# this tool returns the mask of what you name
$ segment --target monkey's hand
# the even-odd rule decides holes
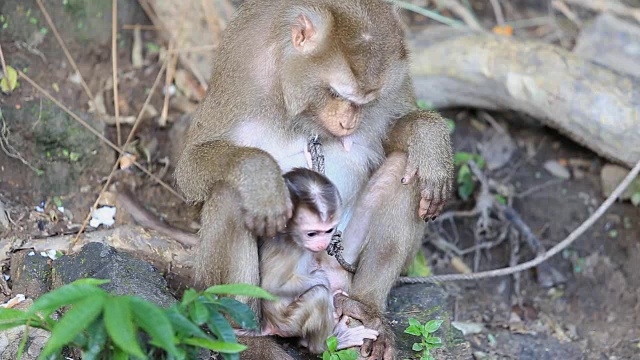
[[[245,217],[244,221],[248,229],[258,236],[272,237],[285,229],[286,222],[292,215],[292,203],[278,164],[268,154],[243,160],[239,168],[237,186],[242,202],[241,206]]]
[[[446,202],[451,196],[454,185],[454,174],[453,155],[448,126],[442,117],[434,112],[418,111],[409,115],[411,131],[408,135],[407,160],[405,173],[401,181],[405,184],[409,184],[413,178],[417,176],[421,197],[418,211],[418,215],[425,220],[432,218],[440,214]]]
[[[372,307],[367,305],[362,302],[341,293],[334,294],[334,302],[337,312],[343,316],[349,316],[362,322],[365,328],[375,330],[378,334],[376,340],[365,339],[360,350],[362,356],[369,359],[376,360],[391,360],[395,359],[395,337],[389,325],[385,322],[384,315]]]
[[[334,333],[338,341],[337,350],[339,350],[363,345],[366,339],[376,340],[378,335],[377,331],[363,326],[349,327],[348,324],[349,319],[347,316],[343,316],[334,329]]]

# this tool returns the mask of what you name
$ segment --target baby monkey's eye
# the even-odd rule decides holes
[[[334,232],[334,228],[332,228],[326,231],[326,233],[329,233],[327,234],[332,233]]]
[[[329,87],[329,91],[330,95],[334,98],[338,98],[340,97],[339,93],[334,89],[335,88]]]
[[[306,236],[310,237],[314,237],[319,233],[315,232],[310,232],[306,234],[308,235]]]

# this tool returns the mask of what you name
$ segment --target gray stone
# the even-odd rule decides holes
[[[104,289],[116,295],[135,295],[163,307],[167,307],[176,302],[176,300],[169,291],[166,281],[151,264],[133,257],[125,253],[118,252],[112,247],[99,243],[89,243],[77,254],[64,256],[54,261],[53,266],[53,287],[58,287],[81,278],[87,278],[110,279],[110,283],[102,285]]]
[[[12,360],[16,359],[19,346],[24,336],[25,326],[21,326],[6,330],[0,332],[0,360]],[[30,328],[28,334],[28,338],[22,355],[22,359],[27,360],[36,360],[50,336],[49,331],[34,328]],[[33,304],[32,299],[28,299],[13,308],[17,309],[25,310]]]
[[[40,254],[31,250],[22,250],[12,254],[11,261],[10,275],[13,282],[12,287],[12,291],[13,295],[22,294],[29,298],[34,299],[47,292],[50,286],[50,281],[51,269],[48,257],[41,256]]]

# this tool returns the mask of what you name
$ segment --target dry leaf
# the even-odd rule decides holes
[[[513,34],[513,28],[509,25],[506,25],[502,26],[496,26],[491,30],[495,33],[501,35],[508,36],[512,36]]]

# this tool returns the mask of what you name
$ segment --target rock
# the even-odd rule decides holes
[[[601,172],[601,184],[604,197],[605,196],[609,196],[613,191],[626,176],[630,170],[621,166],[610,164],[603,165]],[[621,200],[628,200],[632,198],[635,193],[640,193],[640,178],[636,178],[620,197]]]
[[[112,247],[99,243],[94,242],[85,245],[79,253],[72,255],[66,255],[54,261],[53,266],[53,287],[58,287],[81,278],[87,278],[110,279],[110,283],[102,285],[104,289],[116,295],[135,295],[163,307],[167,307],[177,301],[169,292],[166,281],[153,266],[146,262],[135,258],[125,253],[120,253]]]
[[[478,145],[479,148],[482,155],[486,161],[487,168],[492,171],[499,169],[508,164],[517,148],[515,143],[508,133],[495,132],[490,138]]]
[[[437,319],[445,320],[435,335],[442,339],[444,347],[433,352],[436,359],[472,359],[470,344],[464,340],[462,332],[451,325],[451,320],[447,311],[447,294],[442,288],[432,284],[417,284],[398,287],[393,289],[388,300],[388,311],[392,327],[396,336],[396,344],[399,352],[398,359],[415,358],[416,353],[412,349],[413,343],[417,341],[418,337],[403,332],[409,326],[408,319],[413,318],[422,323]]]
[[[571,176],[570,172],[567,168],[567,167],[554,160],[549,160],[544,163],[544,167],[549,173],[558,178],[563,179],[569,179]]]
[[[13,254],[11,258],[10,276],[13,281],[12,292],[14,295],[23,294],[28,298],[34,299],[47,292],[50,286],[50,280],[51,270],[49,258],[41,256],[40,254],[31,250],[22,250]]]
[[[21,326],[6,330],[0,332],[0,360],[12,360],[17,358],[18,349],[22,340],[23,340],[25,327],[24,326]],[[50,333],[44,330],[34,328],[30,328],[28,332],[28,338],[22,356],[22,360],[37,360],[42,349],[50,337]],[[33,304],[33,299],[28,299],[14,307],[14,309],[25,310]]]

